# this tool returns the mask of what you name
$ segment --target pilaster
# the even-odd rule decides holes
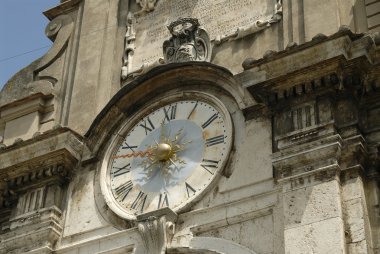
[[[378,103],[380,82],[378,69],[374,63],[376,47],[369,36],[357,37],[346,29],[341,29],[339,33],[328,37],[322,35],[312,40],[313,48],[326,48],[330,55],[319,55],[318,59],[310,57],[308,43],[290,48],[285,52],[281,52],[266,59],[261,59],[251,63],[247,62],[245,67],[251,71],[244,74],[252,76],[251,85],[246,84],[247,88],[262,106],[251,109],[256,113],[246,112],[247,118],[262,114],[273,119],[273,151],[272,160],[275,181],[282,187],[283,196],[285,253],[373,253],[376,248],[373,241],[375,237],[371,225],[377,222],[373,215],[377,201],[365,192],[373,181],[378,181],[379,170],[374,161],[378,161],[378,156],[374,152],[380,143],[379,134],[379,124],[374,115],[379,109]],[[334,49],[336,43],[350,45],[350,53]],[[280,62],[298,64],[297,72],[291,65],[279,65]],[[265,81],[257,80],[258,76],[266,76]],[[242,80],[249,80],[246,75]],[[367,49],[362,51],[365,44]]]

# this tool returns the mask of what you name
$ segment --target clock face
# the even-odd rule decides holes
[[[101,180],[102,190],[109,206],[119,215],[127,219],[135,219],[136,215],[165,207],[169,207],[177,212],[185,208],[198,198],[205,192],[218,177],[227,160],[232,141],[232,124],[228,112],[218,100],[210,96],[202,96],[196,95],[191,99],[172,99],[151,108],[140,114],[130,121],[122,130],[118,139],[113,142],[108,157],[103,166]]]

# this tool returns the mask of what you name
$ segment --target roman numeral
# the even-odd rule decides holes
[[[188,116],[187,119],[190,119],[191,116],[197,107],[198,105],[198,100],[195,104],[195,105]]]
[[[163,108],[165,116],[165,117],[167,120],[168,121],[172,120],[176,118],[177,105],[172,105],[171,107],[170,105],[168,109],[166,109],[166,107]]]
[[[159,209],[165,207],[169,207],[169,203],[167,193],[163,193],[165,194],[160,194],[159,199],[158,206],[157,208]]]
[[[224,143],[224,137],[225,139],[224,135],[219,135],[221,136],[217,136],[212,138],[206,139],[206,143],[205,143],[207,147],[208,147],[222,143]]]
[[[133,149],[135,149],[139,146],[130,146],[126,141],[125,144],[127,146],[123,146],[122,149],[130,149],[133,153],[135,150]]]
[[[217,120],[218,114],[219,113],[216,113],[210,117],[206,122],[202,124],[202,128],[204,129],[210,125],[216,118]]]
[[[140,191],[137,197],[133,203],[132,202],[131,208],[137,210],[139,209],[140,213],[142,213],[146,202],[147,196],[148,195],[141,191]]]
[[[186,182],[185,183],[186,189],[188,197],[190,197],[190,190],[193,194],[191,195],[195,195],[196,191],[193,187]]]
[[[150,132],[155,129],[155,128],[149,117],[147,117],[147,120],[144,120],[144,124],[140,124],[140,126],[144,128],[145,130],[146,135],[148,135],[148,131]],[[146,125],[150,124],[149,125],[149,126]]]
[[[115,189],[114,189],[116,197],[116,199],[118,199],[122,201],[124,201],[127,196],[133,187],[133,185],[132,181],[129,181],[121,185]]]
[[[116,177],[130,172],[130,163],[129,163],[123,167],[120,168],[116,167],[112,167],[116,169],[118,169],[112,173],[114,177]]]
[[[214,173],[212,169],[214,169],[218,167],[217,164],[218,166],[218,161],[213,160],[203,159],[204,164],[201,164],[202,167],[211,174],[214,175]]]

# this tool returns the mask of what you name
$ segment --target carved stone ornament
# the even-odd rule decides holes
[[[155,211],[143,214],[137,216],[138,224],[138,228],[146,249],[146,253],[153,254],[165,254],[168,246],[171,242],[175,231],[175,222],[177,218],[177,214],[173,212],[170,208],[165,208]]]
[[[142,9],[138,12],[135,14],[138,15],[144,12],[149,12],[153,11],[158,0],[136,0],[136,3],[139,4]]]
[[[211,42],[208,33],[204,29],[200,27],[198,20],[193,18],[181,18],[173,22],[167,27],[172,35],[170,39],[165,41],[163,44],[163,50],[164,58],[166,63],[180,62],[195,61],[210,61],[211,55]]]
[[[136,37],[135,30],[134,26],[136,21],[132,13],[130,12],[129,11],[127,18],[127,31],[125,37],[125,46],[123,60],[122,75],[122,79],[126,79],[130,74],[132,69],[132,60],[135,48],[135,41]]]

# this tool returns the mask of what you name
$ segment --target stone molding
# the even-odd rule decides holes
[[[80,161],[83,144],[80,137],[68,129],[63,128],[47,132],[27,141],[24,141],[15,145],[4,148],[0,151],[0,160],[2,162],[0,166],[0,183],[2,188],[3,196],[8,203],[16,198],[13,197],[17,194],[33,187],[34,188],[45,185],[52,182],[64,182],[68,180],[73,171],[75,164]]]
[[[50,20],[52,20],[57,17],[61,15],[66,14],[75,10],[78,8],[78,4],[83,1],[81,0],[68,0],[64,1],[61,1],[61,3],[55,7],[43,12],[44,15]]]
[[[6,122],[23,116],[37,111],[42,114],[45,114],[53,111],[55,106],[50,102],[54,95],[52,94],[45,94],[40,92],[16,101],[10,103],[0,107],[1,116],[0,121],[0,125]]]
[[[110,140],[107,136],[115,130],[121,122],[126,121],[126,118],[134,114],[140,107],[161,95],[179,88],[186,92],[193,86],[199,91],[206,91],[211,92],[214,88],[217,93],[224,93],[232,98],[237,104],[239,108],[246,108],[255,103],[247,91],[237,84],[231,73],[225,69],[206,62],[187,62],[185,63],[173,63],[160,66],[153,69],[145,75],[138,78],[121,89],[114,96],[99,114],[85,135],[88,138],[87,143],[88,147],[94,152],[93,156],[97,153],[106,140]],[[85,158],[86,161],[92,158]]]
[[[349,31],[343,30],[321,40],[314,40],[301,45],[292,47],[280,52],[269,52],[260,60],[248,59],[243,63],[244,72],[235,76],[243,86],[247,88],[255,98],[262,102],[269,101],[271,96],[275,96],[276,91],[279,96],[286,97],[300,93],[306,93],[311,89],[307,87],[308,83],[316,82],[316,86],[323,85],[323,81],[329,82],[334,86],[339,89],[342,82],[350,79],[350,71],[355,69],[350,63],[357,62],[357,68],[362,73],[369,69],[376,61],[376,51],[377,47],[370,35],[365,36],[353,34]],[[316,51],[321,52],[317,57],[313,56]],[[302,92],[302,84],[306,86]],[[288,66],[289,62],[295,63]]]

